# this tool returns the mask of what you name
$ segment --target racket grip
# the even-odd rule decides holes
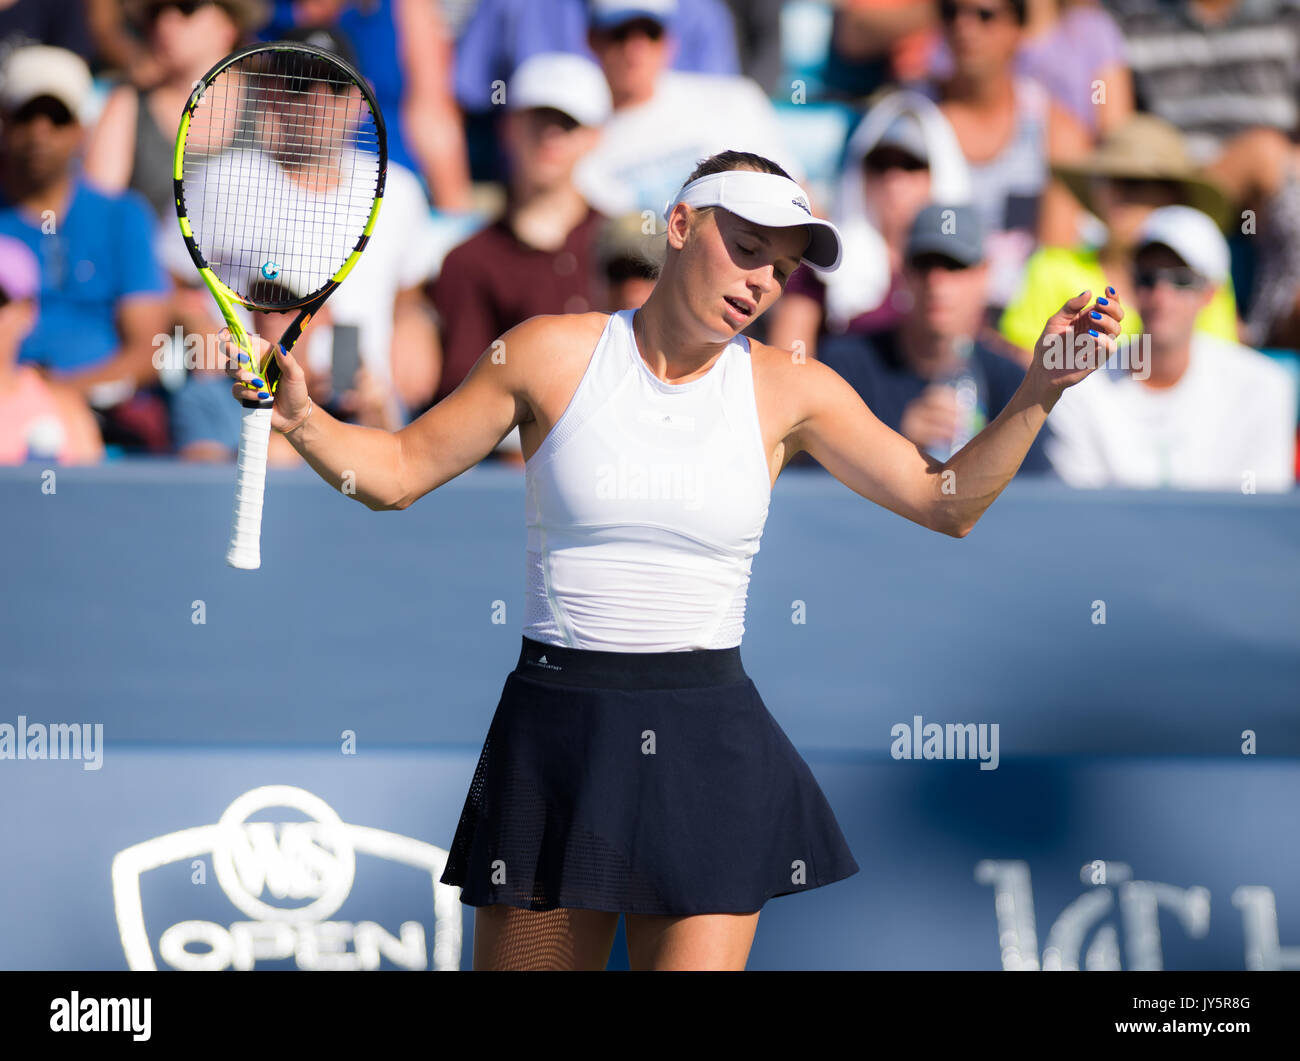
[[[266,466],[272,415],[270,407],[249,408],[242,408],[242,420],[237,465],[237,480],[231,534],[226,560],[227,564],[235,568],[252,570],[260,568],[260,537]]]

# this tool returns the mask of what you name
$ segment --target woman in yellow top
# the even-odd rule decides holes
[[[1103,246],[1043,246],[1028,261],[1019,294],[1002,314],[998,329],[1027,359],[1041,331],[1041,321],[1064,301],[1081,290],[1131,290],[1131,245],[1144,219],[1157,207],[1182,203],[1200,209],[1223,225],[1230,205],[1218,187],[1198,176],[1187,157],[1179,131],[1154,115],[1136,114],[1100,142],[1096,149],[1076,165],[1055,170],[1084,206],[1107,226],[1107,238]],[[1197,329],[1234,342],[1238,340],[1238,314],[1231,278],[1223,284],[1197,318]],[[1122,335],[1140,334],[1143,329],[1139,315],[1130,306],[1122,323]]]

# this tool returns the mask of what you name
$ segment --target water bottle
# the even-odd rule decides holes
[[[979,385],[977,379],[977,369],[973,362],[973,341],[966,336],[954,341],[954,360],[950,367],[933,380],[934,384],[950,386],[955,390],[958,416],[955,434],[949,445],[940,443],[926,451],[937,459],[946,462],[983,428],[985,417],[979,405]]]

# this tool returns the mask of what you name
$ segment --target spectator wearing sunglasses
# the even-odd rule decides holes
[[[125,7],[130,20],[144,34],[162,79],[144,89],[125,83],[111,90],[94,128],[87,137],[85,175],[102,189],[115,192],[133,189],[146,197],[158,218],[171,228],[176,228],[171,165],[179,119],[193,87],[217,61],[251,38],[252,33],[266,20],[268,9],[263,0],[130,0]]]
[[[1085,289],[1099,291],[1109,286],[1123,292],[1132,290],[1131,264],[1134,243],[1144,221],[1159,207],[1180,204],[1191,205],[1217,219],[1228,217],[1228,202],[1217,184],[1205,178],[1189,161],[1182,136],[1176,128],[1154,116],[1138,114],[1104,137],[1095,149],[1077,163],[1057,168],[1057,173],[1081,203],[1105,228],[1101,242],[1040,248],[1028,261],[1021,289],[998,322],[1001,333],[1018,350],[1025,365],[1041,328],[1041,314]],[[1230,278],[1224,280],[1197,318],[1197,328],[1234,343],[1238,337],[1237,306]],[[1121,335],[1135,335],[1144,331],[1139,309],[1130,301],[1121,325]]]
[[[939,7],[944,40],[952,57],[952,72],[924,87],[950,122],[971,169],[972,197],[988,233],[991,307],[1002,308],[1016,295],[1027,259],[1040,243],[1073,242],[1079,218],[1078,206],[1063,187],[1052,180],[1051,167],[1084,155],[1091,141],[1086,129],[1037,82],[1016,72],[1016,56],[1023,39],[1026,11],[1025,0],[941,0]]]
[[[39,265],[30,248],[19,240],[0,235],[0,464],[17,464],[32,458],[64,464],[98,463],[104,452],[98,428],[85,400],[71,388],[48,381],[34,366],[17,363],[19,347],[35,323],[40,285]]]
[[[168,451],[167,407],[157,387],[153,356],[168,319],[168,283],[152,252],[153,225],[148,205],[137,193],[105,194],[86,182],[74,162],[84,135],[79,118],[91,95],[91,75],[85,63],[71,51],[34,45],[11,52],[0,72],[0,108],[3,112],[2,159],[0,163],[0,233],[22,240],[37,255],[41,268],[40,316],[21,346],[20,361],[40,366],[84,395],[96,411],[105,442],[129,450]]]
[[[1016,72],[1043,85],[1053,99],[1093,135],[1115,128],[1133,112],[1133,79],[1127,65],[1124,38],[1113,18],[1097,0],[1027,0],[1025,28],[1014,62]],[[941,38],[930,58],[930,75],[941,79],[952,74],[952,55]]]
[[[1283,367],[1248,347],[1197,330],[1196,322],[1228,275],[1229,255],[1226,240],[1212,219],[1188,206],[1175,205],[1157,209],[1144,221],[1135,244],[1132,299],[1143,319],[1150,351],[1114,355],[1106,366],[1063,394],[1050,414],[1047,453],[1063,480],[1077,487],[1119,487],[1243,491],[1286,491],[1293,487],[1297,412],[1296,382]]]
[[[355,50],[358,71],[366,78],[386,119],[388,158],[420,176],[428,198],[440,211],[457,212],[473,209],[469,164],[463,121],[452,92],[453,43],[444,24],[441,4],[427,0],[274,0],[271,20],[260,34],[263,40],[291,39],[290,31],[324,26],[348,39]]]
[[[681,13],[677,0],[590,0],[588,41],[607,80],[614,110],[602,129],[600,142],[580,163],[574,174],[575,185],[594,208],[609,217],[647,209],[657,218],[679,190],[683,173],[690,173],[701,159],[726,150],[748,151],[773,160],[797,180],[802,179],[803,167],[784,141],[773,106],[761,88],[751,79],[669,70]]]
[[[920,209],[933,199],[953,203],[970,201],[970,171],[947,121],[932,102],[917,92],[899,91],[874,101],[850,138],[841,169],[831,216],[843,236],[844,257],[838,270],[826,274],[802,264],[790,278],[784,295],[770,311],[769,342],[791,350],[800,341],[808,356],[813,357],[823,336],[848,334],[867,335],[895,327],[910,306],[900,277],[909,228]]]

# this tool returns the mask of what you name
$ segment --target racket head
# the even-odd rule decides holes
[[[244,47],[221,60],[194,86],[179,123],[174,156],[173,178],[179,225],[188,251],[241,346],[249,346],[232,306],[280,313],[302,311],[281,342],[290,348],[303,325],[352,269],[369,239],[382,202],[387,166],[386,131],[382,115],[367,82],[353,66],[330,52],[297,42],[280,41]],[[279,373],[273,356],[263,368],[272,387]]]

